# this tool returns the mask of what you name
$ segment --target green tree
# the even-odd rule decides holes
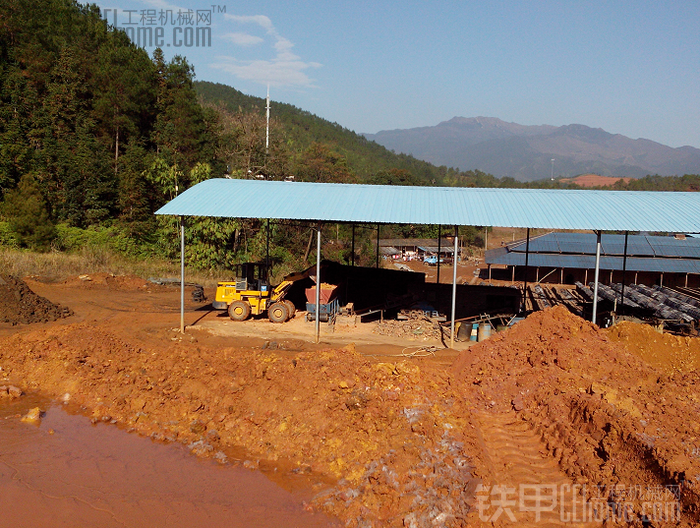
[[[37,181],[30,173],[22,177],[17,188],[6,195],[3,205],[3,214],[8,219],[10,228],[15,234],[21,246],[37,250],[47,250],[56,235],[55,226],[51,219],[48,206]]]
[[[332,150],[326,145],[318,142],[314,142],[303,152],[299,155],[295,161],[295,168],[294,173],[298,180],[310,182],[341,183],[358,183],[358,179],[349,168],[345,157]]]
[[[147,125],[142,122],[153,118],[152,110],[155,103],[154,83],[155,77],[155,68],[145,52],[133,45],[123,33],[117,31],[109,43],[102,46],[97,50],[98,59],[94,76],[96,86],[94,92],[95,96],[94,107],[100,128],[113,153],[113,168],[116,175],[119,170],[119,157],[128,139],[139,136]]]
[[[392,169],[381,171],[376,174],[372,177],[368,179],[366,183],[377,185],[397,185],[420,186],[427,185],[428,181],[417,177],[405,169],[392,168]]]

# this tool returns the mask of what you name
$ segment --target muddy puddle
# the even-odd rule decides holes
[[[338,526],[329,517],[303,509],[314,492],[306,482],[291,476],[273,475],[275,482],[262,472],[193,457],[182,444],[165,445],[124,431],[111,424],[92,424],[87,417],[69,413],[59,404],[31,394],[10,403],[0,403],[0,526],[16,528],[69,527],[209,527],[321,527]],[[19,418],[36,405],[46,412],[39,424],[22,423]]]

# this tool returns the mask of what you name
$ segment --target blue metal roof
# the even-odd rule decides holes
[[[695,258],[700,259],[700,238],[677,239],[670,236],[629,235],[626,254],[630,256],[645,257],[662,257]],[[597,236],[592,233],[555,233],[530,238],[529,254],[538,253],[581,254],[595,255]],[[604,234],[601,238],[601,255],[625,255],[624,235]],[[526,253],[526,240],[519,240],[506,245],[506,251]]]
[[[211,179],[195,185],[158,210],[156,214],[187,216],[288,219],[339,222],[398,223],[574,229],[684,232],[700,232],[700,193],[572,190],[499,189],[355,185],[341,184],[219,179]]]
[[[678,273],[700,273],[700,238],[688,238],[681,240],[670,237],[642,235],[629,235],[628,240],[626,270],[637,271]],[[534,267],[581,269],[591,269],[595,268],[596,235],[587,233],[551,233],[530,239],[528,265]],[[603,234],[601,238],[601,255],[600,268],[604,270],[623,270],[624,235],[615,235]],[[525,266],[526,241],[521,240],[496,249],[487,251],[485,257],[486,264],[492,264]]]
[[[700,260],[681,259],[645,258],[627,257],[626,271],[637,271],[675,273],[700,273]],[[528,267],[576,269],[595,269],[595,256],[536,254],[529,254],[528,261]],[[525,266],[525,253],[511,253],[495,257],[487,255],[486,264]],[[601,257],[600,264],[600,270],[623,270],[623,257]]]

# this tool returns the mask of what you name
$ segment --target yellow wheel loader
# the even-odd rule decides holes
[[[241,275],[232,281],[223,281],[218,283],[215,298],[212,304],[213,308],[222,310],[227,309],[231,319],[235,321],[243,321],[252,315],[257,316],[266,312],[271,322],[282,323],[292,318],[295,312],[295,305],[290,301],[285,299],[285,295],[294,282],[309,277],[314,270],[310,268],[303,272],[291,274],[285,277],[281,283],[272,289],[265,278],[266,276],[264,264],[254,263],[239,264]]]

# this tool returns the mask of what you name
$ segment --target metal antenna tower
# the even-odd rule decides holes
[[[270,113],[270,102],[269,83],[267,86],[266,109],[266,155],[270,154],[269,153],[269,135]]]

